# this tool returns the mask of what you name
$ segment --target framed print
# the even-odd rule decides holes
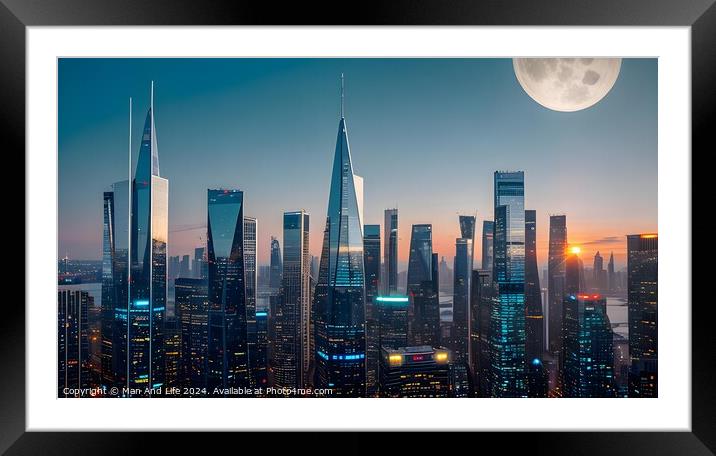
[[[3,84],[8,150],[23,150],[26,158],[25,307],[7,305],[2,447],[8,454],[142,451],[143,431],[363,431],[325,437],[355,452],[372,451],[364,431],[475,431],[499,445],[507,431],[528,431],[514,440],[514,451],[529,451],[536,445],[556,453],[639,452],[709,454],[713,451],[712,339],[705,327],[711,309],[692,298],[691,241],[691,156],[707,137],[707,116],[713,109],[714,7],[707,1],[686,6],[631,3],[586,11],[549,2],[522,10],[428,3],[381,4],[371,16],[277,12],[243,3],[200,11],[197,5],[78,4],[71,2],[3,5]],[[174,432],[168,446],[178,448],[204,437]],[[315,444],[315,437],[298,434],[285,448]],[[398,447],[421,451],[419,433]]]

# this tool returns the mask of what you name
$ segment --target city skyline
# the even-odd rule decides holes
[[[537,210],[537,254],[540,271],[546,266],[549,213],[568,213],[570,243],[582,245],[585,258],[599,250],[605,257],[613,250],[618,270],[625,266],[626,232],[656,232],[656,60],[627,58],[612,93],[591,109],[567,117],[535,105],[524,93],[512,74],[510,59],[449,59],[439,64],[430,59],[267,59],[149,60],[61,59],[59,109],[59,251],[74,258],[99,259],[102,254],[102,193],[109,183],[127,179],[127,98],[131,95],[140,107],[148,97],[148,79],[158,80],[155,93],[157,134],[162,145],[162,175],[173,181],[170,190],[168,257],[187,253],[207,241],[201,219],[207,208],[197,201],[209,187],[239,188],[246,193],[246,215],[258,218],[258,263],[268,264],[270,236],[281,238],[282,212],[301,209],[317,215],[326,212],[325,187],[330,179],[330,167],[314,165],[331,161],[333,134],[328,127],[339,115],[337,74],[346,69],[346,110],[351,118],[350,132],[355,166],[366,180],[365,223],[383,223],[384,209],[398,207],[400,215],[398,252],[401,271],[406,269],[412,223],[431,223],[434,228],[433,251],[447,258],[453,257],[455,238],[459,237],[458,214],[477,212],[477,221],[491,220],[491,177],[495,169],[525,169],[526,207]],[[86,81],[86,72],[113,73],[116,87],[108,94]],[[588,140],[571,167],[564,159],[580,132]],[[310,232],[311,255],[319,256],[323,233],[317,224]],[[423,185],[411,176],[420,169],[433,185],[414,198]],[[525,136],[518,140],[505,135],[505,117]],[[424,104],[420,115],[407,111],[418,102],[406,100],[417,93]],[[531,139],[540,139],[539,160],[527,151]],[[162,77],[163,73],[193,67],[194,73]],[[245,70],[240,76],[219,73],[237,65]],[[611,173],[603,174],[611,158],[620,162]],[[502,137],[498,141],[489,126],[501,125]],[[189,132],[201,126],[210,130],[188,138]],[[188,78],[195,90],[177,87]],[[436,87],[427,94],[420,91],[429,82]],[[133,131],[142,117],[135,108]],[[486,106],[493,108],[496,119],[489,119]],[[232,109],[229,102],[251,100]],[[481,244],[477,243],[474,255],[481,257]],[[280,131],[266,137],[269,126]],[[267,155],[259,151],[268,149],[281,152]],[[75,185],[79,172],[85,185]],[[426,133],[415,127],[431,124]],[[201,118],[213,108],[215,117]],[[208,70],[197,76],[199,64]],[[298,138],[289,148],[278,147]],[[498,96],[507,97],[499,107]],[[421,160],[409,160],[411,152]],[[409,71],[410,79],[398,75]],[[474,132],[462,127],[474,125]],[[140,139],[134,138],[132,151]]]

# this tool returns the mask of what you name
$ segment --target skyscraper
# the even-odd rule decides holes
[[[449,397],[450,391],[450,375],[451,353],[448,349],[426,346],[417,346],[398,349],[382,348],[381,353],[380,378],[380,397],[409,397],[416,398]]]
[[[494,221],[483,220],[482,243],[482,255],[481,268],[482,270],[491,272],[493,268],[494,250]]]
[[[270,270],[269,287],[273,290],[279,289],[281,285],[283,268],[282,263],[282,258],[279,240],[272,236],[271,238],[270,251]]]
[[[606,309],[606,299],[597,294],[591,295],[571,294],[564,299],[563,359],[562,390],[563,397],[614,397],[616,393],[614,381],[614,370],[613,335]]]
[[[471,347],[470,369],[473,375],[473,383],[477,397],[490,397],[492,389],[491,360],[490,353],[490,314],[493,308],[496,308],[496,296],[492,280],[492,271],[474,270],[472,274],[470,299],[471,303],[470,313],[471,323],[470,327]]]
[[[613,251],[610,256],[607,268],[607,290],[610,292],[614,292],[617,288],[615,270]]]
[[[366,291],[365,311],[366,317],[366,362],[367,366],[366,387],[368,396],[373,396],[377,393],[378,385],[378,367],[380,352],[378,328],[378,317],[376,309],[376,302],[380,289],[381,264],[380,225],[364,225],[364,259]]]
[[[438,347],[440,342],[440,325],[439,300],[436,283],[437,264],[433,265],[432,238],[432,224],[414,224],[412,228],[407,279],[407,293],[411,300],[409,326],[409,343],[413,346],[423,346]]]
[[[398,209],[394,208],[384,210],[384,226],[383,271],[382,290],[383,294],[389,295],[397,292],[398,278]]]
[[[464,216],[460,215],[459,220],[461,232],[461,237],[456,239],[456,251],[454,261],[453,306],[453,325],[452,330],[453,342],[451,347],[454,357],[454,363],[467,365],[469,361],[470,343],[469,329],[470,323],[469,319],[470,313],[470,282],[472,277],[474,248],[475,216]]]
[[[658,291],[658,235],[655,233],[627,235],[627,284],[629,335],[629,352],[631,360],[631,365],[629,375],[629,397],[658,397],[658,333],[657,329]]]
[[[494,198],[495,222],[494,245],[494,280],[497,287],[498,299],[491,313],[490,330],[490,344],[492,352],[491,366],[493,395],[497,397],[522,397],[526,395],[525,342],[525,223],[524,196],[524,172],[501,172],[497,171],[494,175]]]
[[[309,214],[302,210],[284,213],[283,220],[284,236],[283,265],[281,294],[276,314],[276,335],[274,359],[276,386],[290,388],[307,386],[310,360],[309,354],[310,346],[310,289]]]
[[[200,279],[205,279],[207,274],[207,267],[205,257],[205,247],[199,247],[194,249],[194,257],[192,265],[192,269],[193,277]]]
[[[559,353],[562,339],[561,333],[562,329],[562,305],[565,294],[565,262],[567,250],[567,236],[566,215],[550,215],[550,222],[549,246],[548,255],[548,293],[549,297],[548,310],[549,315],[548,328],[549,350],[554,354]]]
[[[244,269],[246,285],[246,308],[247,330],[247,344],[249,356],[250,380],[251,387],[258,387],[256,373],[254,367],[258,365],[256,346],[257,342],[256,314],[257,290],[258,285],[257,280],[257,219],[253,217],[244,216]]]
[[[164,347],[165,369],[165,383],[166,387],[180,387],[182,383],[181,375],[182,371],[181,366],[182,362],[181,341],[181,326],[180,321],[175,317],[166,319],[164,323]]]
[[[208,350],[208,308],[209,310],[207,280],[203,279],[177,278],[175,282],[175,306],[181,332],[181,355],[180,370],[178,376],[180,384],[185,387],[202,388],[206,387],[206,374]]]
[[[593,267],[592,274],[592,288],[598,292],[602,292],[606,289],[606,285],[607,279],[606,272],[603,267],[603,259],[598,250],[594,257]]]
[[[207,384],[210,395],[216,388],[223,389],[235,387],[245,387],[249,385],[248,348],[245,266],[244,261],[244,196],[242,191],[234,189],[208,189],[208,203],[207,238],[208,262],[208,294],[209,298],[208,327]]]
[[[525,291],[526,313],[526,362],[531,364],[534,359],[540,360],[539,365],[535,364],[530,368],[530,372],[538,372],[537,367],[542,366],[541,362],[544,343],[543,333],[544,317],[543,319],[541,292],[537,263],[536,242],[536,210],[525,210]]]
[[[379,327],[379,347],[383,347],[396,349],[408,346],[408,316],[409,298],[405,296],[391,295],[393,296],[380,296],[376,298],[376,305]]]
[[[66,388],[76,389],[81,388],[86,388],[90,386],[90,375],[88,310],[93,304],[93,299],[87,291],[65,289],[59,288],[58,294],[58,397],[75,397],[69,394]]]
[[[112,184],[110,191],[104,192],[103,223],[103,249],[101,307],[101,351],[100,356],[102,384],[106,386],[126,386],[127,372],[127,332],[129,225],[129,180]]]
[[[180,262],[179,273],[179,277],[191,278],[192,276],[190,267],[191,261],[189,255],[182,255]]]
[[[130,256],[131,272],[129,289],[128,336],[128,387],[140,389],[164,386],[163,327],[166,312],[167,278],[168,200],[168,180],[160,177],[154,112],[152,83],[150,105],[145,122],[135,174],[132,183],[131,208],[131,252]]]
[[[343,108],[343,79],[341,79],[341,111],[331,181],[323,249],[316,290],[316,374],[317,386],[333,388],[334,394],[341,396],[365,396],[366,357],[365,324],[365,287],[363,241],[363,179],[354,175]]]

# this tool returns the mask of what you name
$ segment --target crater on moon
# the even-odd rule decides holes
[[[621,58],[514,58],[513,63],[514,71],[520,84],[528,95],[543,106],[556,111],[571,112],[588,108],[602,100],[611,90],[619,75],[621,64]]]

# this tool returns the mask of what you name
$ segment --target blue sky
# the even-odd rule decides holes
[[[305,207],[312,215],[311,252],[318,256],[325,218],[331,167],[339,118],[339,75],[345,73],[347,123],[355,173],[365,178],[365,223],[382,223],[382,210],[396,205],[400,211],[400,258],[407,259],[411,223],[434,223],[435,251],[452,261],[455,237],[459,236],[458,213],[478,213],[478,220],[492,219],[492,178],[494,170],[525,170],[527,207],[538,211],[538,262],[545,262],[549,213],[567,213],[570,242],[584,244],[585,255],[612,250],[623,266],[626,233],[657,231],[657,59],[625,59],[615,86],[601,102],[586,110],[570,113],[550,111],[529,98],[516,80],[510,59],[60,59],[59,64],[59,253],[74,258],[97,259],[101,257],[102,192],[113,182],[127,178],[128,97],[134,97],[132,154],[138,151],[140,133],[149,101],[150,80],[155,80],[155,114],[161,175],[170,181],[170,255],[187,253],[200,244],[201,226],[206,220],[206,188],[235,187],[245,191],[246,214],[259,219],[259,262],[267,262],[270,235],[281,237],[281,212]]]

